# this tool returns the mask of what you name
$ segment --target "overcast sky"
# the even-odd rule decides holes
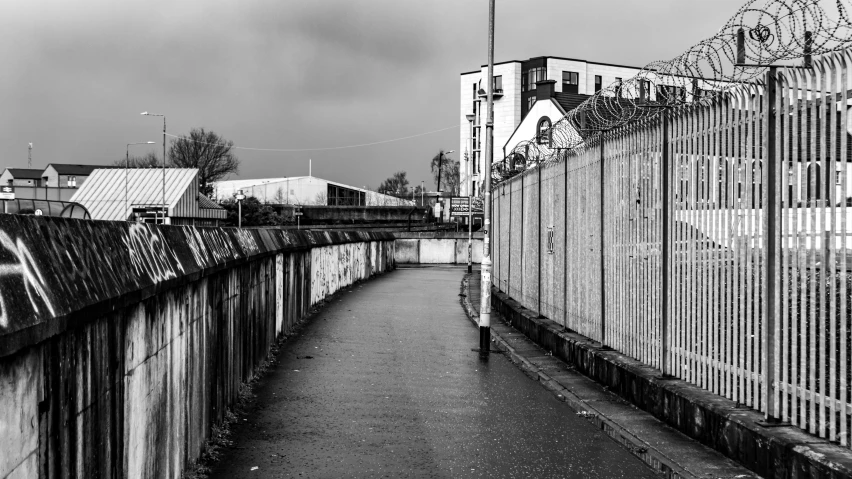
[[[162,119],[139,116],[142,110],[167,114],[169,133],[186,134],[193,126],[210,129],[241,146],[264,148],[311,148],[361,144],[412,135],[458,125],[459,73],[476,69],[487,60],[487,0],[121,0],[0,0],[0,167],[26,167],[28,142],[33,142],[33,167],[40,168],[51,162],[107,164],[124,157],[127,142],[156,141],[154,151],[162,155]],[[715,33],[744,0],[497,0],[495,61],[518,60],[547,55],[639,66],[654,60],[669,59],[699,40]],[[343,150],[288,153],[237,151],[241,164],[239,178],[306,176],[310,157],[314,175],[348,184],[374,187],[397,170],[406,170],[411,183],[430,182],[429,161],[439,148],[457,149],[457,127],[444,132],[379,146]],[[132,148],[137,155],[147,152],[144,146]]]

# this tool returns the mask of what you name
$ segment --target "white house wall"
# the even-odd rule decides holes
[[[517,130],[511,137],[505,145],[498,145],[499,158],[496,153],[494,157],[499,160],[503,158],[519,143],[523,141],[528,141],[537,135],[538,122],[543,116],[547,116],[553,123],[559,120],[563,115],[561,109],[552,101],[538,101],[534,105]]]

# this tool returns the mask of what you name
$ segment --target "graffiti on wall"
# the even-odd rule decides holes
[[[136,273],[140,275],[147,274],[153,281],[158,282],[174,278],[185,272],[180,260],[161,235],[160,231],[140,223],[130,225],[126,236],[123,240],[127,248],[130,259]]]
[[[15,242],[5,231],[0,231],[0,247],[13,256],[14,261],[10,263],[0,264],[0,285],[10,280],[22,282],[33,311],[40,315],[43,311],[39,308],[41,304],[52,317],[55,313],[47,292],[45,280],[32,255],[26,245],[19,239]],[[9,313],[4,298],[5,292],[0,289],[0,327],[6,328],[9,324]]]

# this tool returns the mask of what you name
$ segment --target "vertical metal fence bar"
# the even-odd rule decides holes
[[[707,367],[708,349],[708,324],[707,317],[708,299],[706,295],[706,231],[706,184],[706,143],[707,139],[706,130],[707,108],[703,104],[697,108],[696,129],[696,149],[695,162],[696,174],[695,179],[697,192],[695,212],[696,220],[694,224],[696,231],[696,264],[697,312],[696,319],[698,336],[697,341],[697,357],[699,361],[696,370],[697,379],[696,384],[705,389],[708,387]]]
[[[780,70],[777,77],[777,92],[779,103],[776,113],[779,124],[780,132],[778,136],[780,147],[778,158],[779,178],[779,185],[781,200],[779,207],[781,213],[779,254],[781,258],[780,284],[781,304],[778,311],[779,316],[777,320],[781,322],[781,350],[778,358],[780,365],[779,385],[778,389],[781,396],[779,415],[780,422],[789,422],[789,402],[790,366],[794,358],[791,352],[790,343],[790,321],[789,312],[790,290],[790,257],[788,253],[790,228],[790,197],[788,187],[788,174],[790,158],[789,137],[790,126],[789,121],[789,81],[784,70]]]
[[[756,401],[753,397],[754,387],[754,378],[753,343],[752,338],[754,334],[752,308],[753,310],[754,278],[755,246],[754,210],[755,210],[753,186],[754,182],[754,170],[756,166],[756,153],[753,145],[755,133],[754,124],[756,120],[754,113],[754,104],[757,93],[756,88],[751,88],[747,100],[745,125],[746,135],[744,162],[745,174],[746,220],[747,244],[746,274],[744,282],[746,289],[746,294],[743,305],[746,313],[745,317],[746,367],[747,376],[746,389],[746,404],[756,409]]]
[[[568,310],[568,274],[569,266],[568,241],[568,221],[567,210],[569,202],[568,195],[568,165],[569,157],[566,150],[563,154],[563,176],[562,180],[563,194],[563,201],[557,218],[561,217],[561,221],[563,232],[563,292],[562,304],[563,314],[562,321],[563,329],[567,329],[569,308]]]
[[[797,292],[799,333],[800,375],[798,395],[799,399],[799,428],[807,429],[808,409],[809,402],[807,394],[810,377],[810,351],[808,331],[809,324],[808,319],[807,299],[808,295],[807,270],[807,239],[808,210],[810,188],[806,188],[806,181],[807,161],[810,156],[808,149],[810,132],[807,120],[810,91],[809,85],[810,75],[805,72],[797,71],[797,95],[801,95],[801,99],[795,110],[795,124],[797,131],[796,139],[798,146],[796,150],[797,161],[796,190],[800,203],[797,209],[797,247],[796,254],[799,276],[799,287],[793,289]]]
[[[809,332],[809,382],[807,390],[809,394],[808,430],[814,435],[817,431],[816,389],[819,363],[818,359],[819,353],[817,342],[816,281],[814,277],[816,260],[816,245],[817,217],[818,213],[815,208],[817,199],[816,188],[819,168],[817,147],[818,141],[818,134],[817,130],[819,114],[817,89],[819,88],[816,70],[811,73],[808,91],[810,111],[809,131],[810,145],[811,146],[807,172],[809,221],[807,225],[809,234],[808,251],[808,261],[806,267],[810,273],[808,278],[809,308],[808,314]]]
[[[736,374],[738,380],[736,399],[738,403],[746,403],[746,359],[745,310],[744,306],[745,298],[744,282],[746,251],[745,235],[746,231],[743,215],[744,211],[742,201],[745,185],[745,126],[747,119],[747,103],[748,93],[746,88],[741,88],[737,91],[736,120],[734,127],[734,136],[736,185],[734,194],[737,214],[736,223],[736,251],[734,265],[735,278],[734,283],[736,300],[734,304],[735,332],[735,338],[734,343],[737,349]]]
[[[761,334],[763,338],[762,358],[763,385],[762,392],[764,416],[768,421],[779,418],[776,388],[778,347],[779,348],[776,324],[778,308],[776,293],[780,291],[778,280],[777,227],[780,223],[778,213],[777,177],[776,173],[779,155],[776,139],[780,136],[780,123],[776,119],[777,99],[776,79],[777,73],[776,67],[770,67],[766,75],[763,121],[764,165],[762,169],[763,235],[763,269],[762,274],[763,304],[763,317]]]
[[[600,345],[605,347],[607,343],[606,308],[606,287],[605,250],[604,236],[605,230],[605,167],[604,155],[605,151],[604,147],[606,143],[602,135],[599,135],[600,147],[599,184],[599,226],[600,230],[598,235],[600,252]]]
[[[828,440],[837,441],[837,318],[836,314],[837,310],[836,258],[835,251],[837,216],[837,206],[838,196],[836,192],[837,179],[836,174],[837,120],[837,108],[833,100],[828,102],[829,98],[833,99],[838,91],[837,86],[837,72],[833,54],[825,58],[829,75],[829,91],[830,97],[826,97],[825,109],[826,113],[827,133],[828,155],[824,155],[827,159],[827,181],[826,196],[829,202],[830,214],[827,226],[829,230],[826,238],[824,247],[827,252],[827,259],[824,263],[823,270],[827,276],[829,292],[829,300],[827,320],[829,321],[829,370],[826,382],[828,389],[826,398],[829,403]]]
[[[672,203],[670,181],[671,177],[671,156],[669,134],[669,118],[665,111],[661,117],[660,143],[661,149],[660,175],[661,185],[661,238],[660,277],[661,281],[660,294],[661,301],[660,336],[660,368],[663,376],[671,374],[671,351],[669,334],[670,332],[669,323],[671,316],[673,298],[670,289],[670,280],[673,273],[671,252],[672,236],[671,232],[672,218]]]
[[[720,394],[721,387],[720,364],[721,366],[720,317],[721,302],[720,297],[720,290],[722,283],[719,273],[720,255],[719,215],[720,175],[720,109],[717,101],[714,97],[710,102],[712,117],[710,125],[711,139],[709,160],[710,170],[708,177],[708,184],[710,188],[711,225],[710,232],[709,266],[711,274],[710,290],[711,294],[711,333],[712,337],[711,374],[712,391],[716,394]]]
[[[698,272],[698,255],[697,244],[699,240],[697,225],[699,219],[697,210],[699,190],[696,180],[698,173],[697,151],[698,133],[698,111],[692,110],[688,118],[689,137],[688,142],[688,153],[690,174],[688,179],[690,192],[689,197],[689,227],[688,231],[689,255],[689,274],[688,281],[690,289],[689,300],[690,313],[687,319],[690,332],[690,354],[689,381],[696,385],[697,381],[697,371],[700,366],[699,354],[700,348],[700,333],[699,310],[701,306],[698,299],[699,293],[697,282]]]
[[[819,195],[816,206],[818,210],[818,220],[815,232],[815,239],[814,250],[819,252],[820,268],[815,263],[812,270],[813,277],[817,281],[819,300],[816,306],[819,312],[818,323],[818,333],[819,365],[818,376],[819,380],[818,397],[818,432],[820,437],[826,437],[826,387],[828,380],[826,376],[827,359],[826,354],[826,274],[829,266],[825,260],[825,234],[827,201],[831,198],[825,180],[831,165],[828,161],[826,138],[827,134],[827,124],[826,120],[829,103],[829,93],[827,89],[827,79],[828,73],[824,59],[814,62],[818,69],[820,82],[815,103],[818,113],[819,122],[818,127],[818,142],[819,153],[816,158],[821,164],[821,168],[815,170],[817,178]],[[818,389],[814,387],[815,395]]]
[[[733,210],[733,189],[732,185],[734,168],[732,163],[733,153],[732,107],[730,95],[722,95],[724,114],[724,158],[725,178],[723,190],[725,209],[725,232],[727,240],[725,244],[726,249],[724,261],[725,279],[725,312],[724,317],[726,322],[725,335],[726,346],[725,351],[725,363],[726,367],[724,396],[729,399],[733,399],[734,389],[733,354],[735,350],[733,343],[733,327],[738,322],[736,317],[733,313],[733,268],[734,234],[732,226],[734,221]]]
[[[842,281],[840,283],[841,292],[840,313],[839,377],[837,381],[839,387],[840,415],[840,445],[849,447],[848,428],[849,414],[847,390],[847,376],[849,372],[849,357],[847,351],[847,340],[849,319],[846,298],[850,294],[849,285],[849,271],[847,261],[847,242],[848,238],[847,223],[847,212],[849,192],[847,162],[851,160],[848,155],[848,136],[844,133],[840,133],[839,168],[841,199],[841,207],[839,231],[840,237],[840,268]],[[850,51],[845,51],[837,56],[840,64],[840,105],[848,105],[848,69],[847,56]],[[847,114],[840,114],[840,132],[847,132],[849,127]]]

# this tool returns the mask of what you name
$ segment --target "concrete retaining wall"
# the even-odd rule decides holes
[[[397,264],[467,264],[468,254],[468,233],[408,233],[402,232],[394,234],[396,241],[394,259]],[[472,242],[472,262],[476,264],[481,263],[482,255],[483,241],[481,233],[475,233]]]
[[[276,336],[288,331],[313,305],[344,286],[393,268],[393,235],[378,233],[303,232],[155,226],[52,218],[0,215],[0,452],[0,477],[179,477],[185,465],[198,457],[212,425],[222,420],[228,406],[236,399],[240,386],[267,355]]]

